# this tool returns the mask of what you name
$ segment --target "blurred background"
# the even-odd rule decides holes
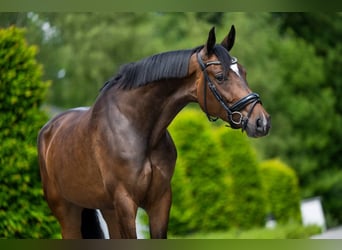
[[[342,87],[341,78],[342,59],[342,13],[165,13],[158,12],[124,13],[48,13],[22,12],[17,13],[0,13],[0,169],[0,238],[60,238],[59,229],[43,198],[36,155],[36,137],[40,128],[53,115],[71,107],[92,105],[105,81],[111,78],[122,64],[165,51],[193,48],[206,42],[208,32],[212,26],[216,26],[216,36],[219,43],[234,23],[237,32],[235,44],[231,52],[247,70],[247,79],[252,90],[260,94],[265,107],[272,117],[272,128],[269,136],[258,139],[249,139],[245,134],[225,128],[223,123],[210,124],[197,105],[190,105],[178,115],[169,128],[179,151],[175,175],[172,182],[174,196],[168,233],[174,237],[197,237],[304,238],[342,224],[342,161],[341,157],[342,125],[341,111]],[[315,199],[322,209],[323,221],[314,227],[304,221],[303,203]],[[146,216],[141,215],[141,224],[146,223]],[[252,235],[243,235],[252,230]]]

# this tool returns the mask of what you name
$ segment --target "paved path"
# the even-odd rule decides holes
[[[330,229],[319,235],[312,236],[311,238],[314,239],[342,239],[342,226],[336,228]]]

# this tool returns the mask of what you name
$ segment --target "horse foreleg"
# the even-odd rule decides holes
[[[82,222],[81,220],[82,212],[83,208],[77,206],[61,197],[53,181],[49,180],[43,171],[42,178],[44,186],[44,193],[48,204],[52,212],[57,219],[61,227],[62,235],[63,239],[82,239],[81,226]]]
[[[116,239],[121,238],[119,222],[118,221],[117,215],[115,210],[101,209],[101,213],[107,225],[109,233],[109,238],[112,239]]]
[[[117,221],[119,229],[119,233],[121,238],[136,239],[137,237],[135,220],[137,212],[137,208],[138,208],[136,204],[126,191],[120,191],[122,192],[117,192],[117,194],[114,201],[115,221],[113,218],[112,222],[116,223],[116,221]],[[115,225],[112,225],[114,234],[116,234],[117,230],[116,228],[115,230]]]
[[[61,227],[62,234],[62,238],[65,239],[80,239],[82,238],[81,227],[81,216],[83,208],[77,206],[71,203],[66,202],[62,201],[57,206],[52,208],[52,210],[54,214],[58,220]]]
[[[167,238],[167,230],[169,218],[169,214],[171,205],[171,188],[169,188],[163,195],[160,199],[157,200],[152,202],[146,209],[147,214],[149,215],[150,233],[151,238]]]

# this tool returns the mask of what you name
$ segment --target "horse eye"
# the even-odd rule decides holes
[[[215,75],[216,80],[221,83],[222,82],[225,80],[224,76],[222,73],[220,74]]]

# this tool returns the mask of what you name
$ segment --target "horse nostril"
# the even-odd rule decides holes
[[[260,133],[265,133],[267,129],[265,126],[264,122],[262,118],[258,118],[256,121],[256,131],[258,131]]]
[[[270,118],[268,115],[267,117],[263,116],[261,117],[259,117],[256,121],[256,131],[264,135],[266,135],[268,132],[271,126],[270,123]]]
[[[262,126],[262,119],[258,118],[256,122],[256,124],[257,128],[261,128]]]

